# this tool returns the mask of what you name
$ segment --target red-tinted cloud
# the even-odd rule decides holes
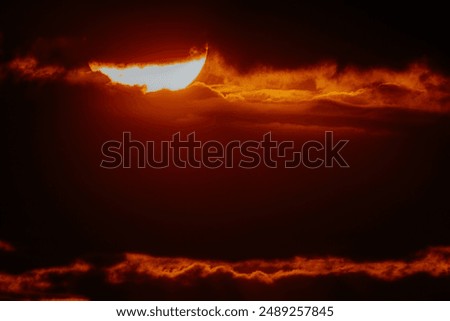
[[[0,273],[0,295],[12,297],[19,296],[23,298],[34,298],[38,297],[42,298],[69,299],[79,298],[79,296],[73,295],[66,293],[62,296],[56,295],[52,295],[52,289],[55,287],[62,286],[66,283],[70,283],[72,278],[77,275],[87,273],[91,268],[89,265],[83,262],[77,262],[68,266],[37,269],[21,274],[14,274]]]
[[[262,104],[266,107],[287,108],[297,105],[301,111],[320,101],[326,101],[358,107],[396,107],[438,112],[450,112],[450,80],[444,76],[432,71],[426,66],[422,64],[413,64],[407,69],[400,71],[383,68],[360,69],[349,67],[339,71],[336,63],[327,63],[315,65],[300,69],[278,70],[268,66],[255,69],[246,73],[242,73],[225,63],[219,54],[213,52],[209,55],[204,68],[197,80],[196,86],[205,87],[228,102],[241,107],[251,108],[258,104]],[[57,78],[74,83],[86,82],[106,84],[109,78],[99,72],[93,72],[87,68],[78,68],[66,69],[57,65],[40,64],[33,56],[17,58],[9,63],[9,69],[27,79],[46,79]],[[206,94],[206,98],[212,94]]]
[[[260,67],[244,74],[224,63],[223,59],[216,55],[211,55],[200,80],[219,93],[226,99],[230,101],[237,101],[273,103],[298,103],[322,100],[328,100],[360,107],[395,107],[410,108],[433,111],[450,111],[450,81],[443,76],[431,71],[426,65],[412,64],[409,68],[402,71],[396,71],[385,68],[373,68],[365,70],[349,67],[339,71],[337,64],[333,63],[320,64],[301,69],[279,70],[268,67]]]
[[[248,260],[232,262],[170,257],[159,257],[143,254],[126,254],[124,260],[105,268],[99,267],[79,261],[67,266],[37,269],[21,274],[0,273],[0,297],[9,298],[26,298],[51,300],[96,298],[100,289],[103,294],[100,298],[108,297],[105,293],[114,289],[118,289],[136,286],[151,292],[157,289],[171,292],[176,288],[192,291],[199,291],[205,283],[209,288],[222,287],[226,284],[233,284],[248,292],[258,288],[265,290],[267,298],[277,297],[268,295],[272,287],[284,288],[291,282],[297,282],[302,279],[318,280],[325,277],[340,279],[345,283],[354,278],[364,278],[384,283],[399,282],[403,279],[417,275],[423,275],[437,280],[450,277],[450,247],[435,247],[422,252],[413,260],[395,260],[364,262],[357,262],[346,258],[334,257],[296,257],[291,259],[269,260]],[[157,293],[149,292],[142,297],[158,298]],[[96,282],[89,286],[92,281]]]
[[[0,251],[11,252],[15,251],[15,250],[14,246],[8,243],[9,242],[1,241],[0,239]]]
[[[9,63],[9,68],[13,71],[26,79],[49,79],[58,77],[62,75],[65,71],[65,69],[59,66],[51,65],[39,65],[39,62],[33,57],[25,57],[21,58],[17,58]]]
[[[124,261],[108,269],[109,280],[114,283],[126,282],[127,276],[135,274],[154,278],[188,280],[203,278],[213,275],[227,275],[235,279],[242,279],[253,280],[265,283],[271,283],[294,276],[314,276],[341,275],[357,273],[364,274],[374,278],[390,281],[399,279],[420,273],[428,274],[435,277],[450,275],[450,247],[437,247],[430,249],[411,261],[404,261],[398,260],[371,262],[355,262],[347,259],[335,257],[315,258],[296,257],[288,260],[251,260],[232,263],[228,262],[201,260],[182,258],[163,258],[140,254],[127,254]]]

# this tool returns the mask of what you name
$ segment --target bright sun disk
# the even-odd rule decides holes
[[[204,66],[206,59],[206,54],[191,60],[162,65],[153,64],[149,65],[139,65],[117,66],[109,64],[96,63],[96,62],[88,64],[92,71],[99,71],[109,77],[112,82],[133,86],[140,86],[144,87],[146,92],[153,92],[164,89],[175,91],[185,88],[195,80]]]

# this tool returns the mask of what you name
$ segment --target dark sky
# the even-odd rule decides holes
[[[5,162],[1,170],[3,186],[0,225],[0,240],[12,246],[15,250],[0,250],[0,298],[54,298],[75,297],[98,299],[449,299],[449,275],[422,271],[394,279],[373,276],[363,268],[371,262],[420,262],[421,258],[448,265],[450,210],[448,199],[450,129],[449,109],[448,50],[446,46],[446,10],[429,2],[421,6],[394,7],[380,2],[359,5],[292,2],[255,3],[205,2],[150,4],[144,2],[98,3],[62,2],[9,3],[0,12],[0,103],[2,107],[2,156]],[[295,170],[258,168],[254,170],[130,169],[105,170],[99,167],[101,144],[107,140],[120,138],[123,131],[130,131],[137,140],[166,139],[176,132],[188,133],[194,131],[203,139],[231,140],[259,138],[269,130],[277,137],[303,142],[309,139],[321,139],[325,130],[333,130],[339,138],[351,140],[346,151],[350,169]],[[355,79],[354,87],[368,93],[369,104],[345,98],[328,98],[293,102],[229,101],[208,81],[229,75],[202,74],[202,85],[177,93],[162,92],[145,95],[138,90],[122,86],[110,86],[104,76],[88,74],[87,80],[68,82],[70,72],[85,72],[90,61],[134,63],[185,57],[192,47],[201,47],[208,43],[211,53],[220,55],[243,94],[252,77],[267,77],[259,68],[287,71],[318,66],[323,63],[336,63],[338,72],[326,79],[332,86],[339,72]],[[193,268],[180,277],[159,276],[158,264],[127,257],[124,253],[141,253],[150,257],[185,258],[191,263],[232,266],[241,263],[251,269],[256,263],[278,259],[290,261],[294,256],[310,258],[342,258],[358,271],[347,274],[298,275],[268,283],[237,277],[226,269],[206,276]],[[22,273],[50,283],[44,290],[32,282],[14,293],[8,290]],[[30,56],[38,62],[29,75],[11,69],[11,61]],[[419,73],[420,91],[395,82]],[[68,266],[78,260],[92,266],[87,272],[78,266],[55,273],[45,269]],[[59,66],[63,73],[40,77],[36,69]],[[124,281],[115,284],[107,275],[116,264]],[[369,72],[376,69],[402,77],[380,80]],[[144,264],[150,272],[139,274],[132,268]],[[426,71],[407,68],[413,63],[422,63]],[[130,270],[119,270],[122,262],[129,263]],[[377,79],[366,84],[366,74]],[[346,66],[359,70],[355,77]]]
[[[448,70],[448,50],[446,45],[447,13],[441,6],[436,4],[395,6],[388,2],[361,3],[354,5],[343,3],[319,3],[302,1],[268,2],[175,2],[149,3],[145,1],[95,3],[78,1],[62,2],[43,1],[31,3],[14,2],[2,8],[2,23],[4,50],[3,58],[9,58],[19,52],[23,54],[33,50],[51,61],[69,64],[83,63],[92,58],[137,60],[148,59],[149,52],[187,50],[194,44],[202,45],[206,42],[218,49],[228,60],[244,69],[259,64],[287,67],[306,65],[324,60],[333,60],[342,65],[350,64],[364,66],[383,65],[403,67],[412,61],[426,59],[432,67]],[[58,37],[69,38],[74,42],[71,47],[61,48],[44,42]]]

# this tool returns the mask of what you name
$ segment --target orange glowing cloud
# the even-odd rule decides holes
[[[278,109],[292,107],[299,109],[305,109],[318,102],[328,101],[355,107],[372,108],[381,107],[411,109],[434,112],[450,112],[450,78],[433,71],[424,64],[412,64],[406,70],[393,70],[386,68],[361,69],[350,67],[340,70],[335,63],[325,63],[298,69],[279,70],[268,67],[262,67],[243,73],[229,65],[216,53],[205,54],[193,56],[190,60],[159,65],[155,64],[122,65],[93,62],[89,64],[90,68],[66,69],[58,66],[42,66],[33,57],[17,58],[9,63],[9,70],[28,79],[60,78],[70,83],[91,83],[103,86],[107,82],[129,86],[136,86],[141,88],[143,92],[153,92],[165,89],[173,91],[185,88],[194,82],[198,88],[204,88],[206,97],[216,96],[227,102],[243,108],[248,107],[253,108],[255,104],[274,107]]]
[[[90,63],[89,65],[92,71],[99,71],[111,79],[112,82],[126,85],[143,87],[145,92],[153,92],[165,89],[174,91],[185,88],[195,80],[201,71],[206,61],[206,54],[184,62],[177,62],[169,64],[162,64],[134,65],[120,66],[108,64],[96,63]]]
[[[450,276],[450,247],[435,247],[422,252],[413,260],[390,260],[366,262],[356,262],[350,259],[335,257],[295,257],[291,259],[249,260],[233,262],[171,257],[156,257],[151,255],[127,253],[122,261],[106,268],[100,268],[82,261],[78,261],[68,266],[53,267],[36,269],[20,274],[0,273],[0,297],[10,298],[69,299],[86,299],[86,292],[80,290],[80,285],[92,280],[95,276],[99,277],[97,286],[106,286],[108,290],[113,286],[119,286],[130,283],[144,285],[157,284],[170,287],[176,284],[182,286],[197,286],[207,279],[211,282],[236,281],[244,285],[250,282],[264,286],[276,286],[290,280],[300,277],[349,276],[357,274],[385,282],[391,282],[419,274],[437,278]]]
[[[40,66],[36,58],[32,57],[23,57],[12,60],[9,64],[9,68],[24,77],[30,79],[46,79],[51,78],[62,75],[65,71],[65,69],[59,66],[54,66],[50,65]]]
[[[204,278],[212,275],[225,274],[237,279],[253,280],[265,283],[272,283],[278,280],[294,276],[319,276],[352,274],[356,273],[365,274],[371,277],[387,281],[392,281],[419,273],[428,274],[435,277],[450,275],[450,247],[438,247],[429,249],[415,260],[409,262],[392,260],[376,262],[365,262],[361,263],[338,257],[312,258],[297,257],[285,260],[250,260],[233,263],[220,261],[187,259],[188,258],[163,258],[140,254],[126,254],[126,260],[108,269],[109,280],[113,283],[119,283],[125,281],[128,275],[132,274],[145,275],[152,278],[173,279],[191,279]]]
[[[267,67],[262,67],[246,73],[242,73],[226,64],[220,56],[216,55],[209,58],[200,81],[229,101],[235,102],[266,103],[298,103],[325,100],[333,101],[361,107],[397,107],[446,112],[450,110],[450,80],[442,75],[432,71],[426,65],[413,64],[406,70],[398,71],[382,68],[374,68],[365,70],[349,67],[343,70],[338,70],[338,66],[334,63],[325,63],[300,69],[278,70]]]

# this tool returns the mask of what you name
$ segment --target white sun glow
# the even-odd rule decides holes
[[[112,82],[133,86],[143,86],[146,92],[152,92],[164,89],[175,91],[185,88],[195,80],[204,66],[206,59],[206,54],[191,60],[162,65],[153,64],[145,65],[137,65],[117,66],[109,64],[96,63],[90,63],[89,65],[92,71],[99,71],[109,77]]]

